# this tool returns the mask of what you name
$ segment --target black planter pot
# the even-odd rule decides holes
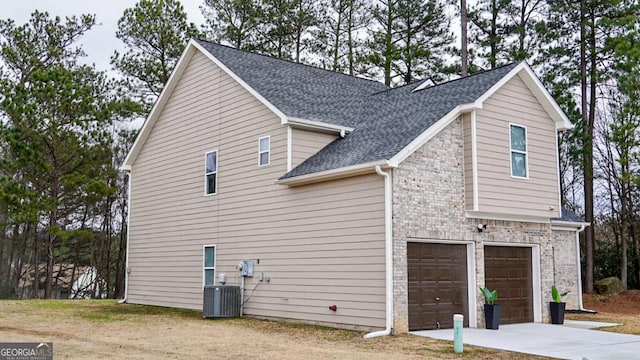
[[[500,323],[501,313],[502,307],[498,304],[490,305],[485,303],[484,307],[485,319],[485,323],[486,329],[498,330]]]
[[[565,307],[566,303],[562,302],[558,303],[554,302],[550,302],[550,306],[551,322],[553,324],[563,324],[564,322]]]

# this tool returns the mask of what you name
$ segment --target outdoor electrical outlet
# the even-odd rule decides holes
[[[258,273],[258,279],[259,281],[263,281],[264,280],[264,276],[263,272],[259,272],[261,273]]]

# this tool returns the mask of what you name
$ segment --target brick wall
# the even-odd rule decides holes
[[[407,268],[407,240],[446,240],[465,241],[474,244],[476,257],[476,287],[484,286],[484,245],[495,243],[517,243],[535,246],[540,256],[540,290],[542,297],[541,311],[544,323],[549,321],[548,304],[551,298],[550,289],[554,281],[558,281],[558,286],[578,294],[574,290],[577,277],[575,266],[575,233],[565,231],[560,233],[552,231],[549,223],[534,223],[465,218],[464,173],[463,169],[464,155],[462,120],[456,120],[403,162],[393,172],[394,309],[394,332],[401,333],[408,331]],[[482,295],[478,291],[476,299],[477,327],[484,327]],[[477,230],[477,224],[487,224],[487,229],[480,234]],[[574,240],[572,244],[568,239],[571,234]]]

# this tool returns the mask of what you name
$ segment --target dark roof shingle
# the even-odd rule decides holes
[[[568,222],[584,223],[585,221],[573,212],[565,207],[563,206],[561,209],[561,217],[559,218],[552,218],[551,220],[561,221]]]
[[[356,128],[344,138],[337,139],[280,178],[283,179],[377,161],[390,159],[416,138],[457,106],[475,101],[515,67],[515,63],[413,92],[419,86],[419,82],[392,89],[378,82],[240,50],[204,41],[197,40],[199,44],[262,96],[287,116]]]
[[[388,87],[378,82],[289,61],[274,58],[200,40],[195,40],[203,47],[262,96],[287,116],[309,120],[319,121],[354,128],[358,120],[359,113],[362,103],[370,94],[384,90]]]
[[[390,159],[416,138],[457,106],[463,104],[473,102],[507,74],[517,64],[512,64],[500,68],[452,81],[414,92],[420,83],[411,84],[372,95],[367,100],[362,107],[357,128],[343,139],[336,140],[286,174],[281,178],[287,178],[360,164]]]

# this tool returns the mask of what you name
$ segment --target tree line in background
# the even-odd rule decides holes
[[[451,2],[436,0],[204,0],[201,10],[207,22],[199,27],[189,21],[179,0],[142,0],[122,14],[116,35],[126,45],[123,53],[114,52],[110,60],[115,74],[104,72],[82,62],[81,37],[97,24],[94,14],[61,19],[36,10],[26,24],[17,24],[11,19],[0,20],[0,254],[0,297],[60,297],[60,289],[86,278],[87,271],[99,274],[90,281],[74,287],[72,295],[123,297],[127,238],[127,174],[118,170],[137,134],[130,122],[145,117],[162,90],[189,38],[203,38],[242,49],[349,74],[373,78],[393,87],[425,78],[435,84],[460,76],[466,70],[471,74],[515,61],[527,60],[576,127],[559,135],[562,203],[592,223],[583,238],[584,289],[591,293],[595,277],[618,276],[630,287],[640,288],[640,98],[640,36],[638,4],[630,0],[569,1],[515,0],[486,0]],[[463,4],[466,44],[462,50],[455,35]],[[462,67],[461,53],[468,63]]]

